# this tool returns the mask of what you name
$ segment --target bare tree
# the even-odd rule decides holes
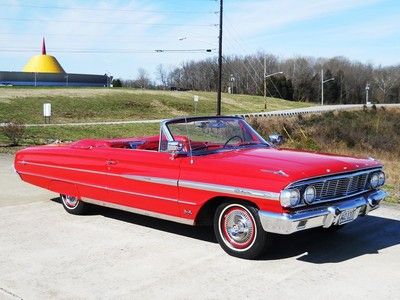
[[[135,87],[138,87],[144,89],[149,88],[151,85],[151,81],[147,72],[144,68],[139,68],[138,71],[138,76],[135,81],[134,83]]]
[[[390,102],[389,99],[389,94],[394,87],[395,85],[399,83],[399,73],[398,69],[394,68],[395,67],[385,68],[380,67],[375,71],[374,78],[374,79],[380,93],[379,92],[377,96],[379,102]]]
[[[168,73],[164,68],[162,64],[158,64],[156,68],[156,78],[161,84],[164,90],[165,90],[168,85]]]

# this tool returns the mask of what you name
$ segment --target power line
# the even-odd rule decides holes
[[[276,86],[271,77],[268,77],[281,99],[283,99],[283,98],[279,90]],[[242,46],[238,40],[234,37],[233,36],[234,41],[241,47],[244,52],[245,50],[243,46],[242,48]],[[231,28],[235,31],[238,37],[240,36],[232,24],[230,24]],[[261,61],[257,60],[262,67],[263,67],[263,63],[262,65]],[[272,94],[267,90],[271,97],[272,97]],[[255,70],[254,67],[253,69]],[[229,29],[228,30],[229,32]],[[264,75],[265,77],[265,74]]]
[[[110,25],[108,24],[119,25],[139,25],[162,26],[175,26],[196,27],[215,27],[219,24],[195,24],[173,23],[166,23],[132,22],[118,22],[98,21],[94,21],[72,20],[58,20],[60,19],[55,20],[27,18],[11,18],[1,17],[0,20],[12,21],[21,22],[36,22],[47,23],[45,22],[52,23],[62,23],[97,24],[105,24]]]
[[[100,34],[91,34],[69,33],[53,33],[55,32],[48,33],[44,32],[40,33],[35,32],[0,32],[0,36],[5,36],[10,35],[12,40],[15,40],[15,36],[20,35],[18,36],[40,37],[55,36],[78,37],[102,37],[102,39],[113,39],[116,37],[125,37],[129,36],[130,38],[134,38],[149,37],[149,33],[139,35],[139,34],[128,35],[126,34],[120,34],[104,35],[104,33]],[[170,35],[167,33],[163,33],[161,37],[172,37],[168,40],[175,38],[177,41],[181,35],[178,36],[177,34]],[[196,35],[196,37],[206,39],[215,39],[218,37],[211,35]],[[195,39],[198,41],[200,39]],[[6,38],[1,38],[4,39]]]
[[[166,44],[171,44],[175,40],[163,38],[157,39],[142,39],[141,37],[140,42],[142,44],[155,44],[159,45]],[[13,45],[18,44],[18,42],[22,44],[27,45],[27,44],[32,45],[32,42],[27,43],[27,39],[20,39],[16,40],[15,38],[1,38],[0,36],[0,41],[9,41],[13,42],[12,44],[8,43],[7,47],[19,47]],[[113,44],[118,43],[131,43],[134,41],[131,39],[126,38],[120,39],[114,39],[116,38],[112,39]],[[75,43],[79,43],[80,40],[78,40],[75,38],[68,38],[63,40],[63,43],[69,43],[67,44]],[[203,41],[199,41],[203,46],[207,45],[213,47],[213,48],[218,46],[216,42],[212,43],[213,42]],[[95,43],[102,43],[104,44],[108,42],[107,39],[100,39],[95,41],[97,42]],[[43,36],[47,37],[47,34]]]
[[[257,82],[256,77],[260,80],[261,79],[261,83],[262,82],[262,78],[259,77],[259,75],[249,60],[249,64],[252,68],[255,76],[253,76],[253,74],[249,69],[245,62],[239,59],[238,62],[242,64],[245,70],[250,77],[253,82],[257,93],[260,91],[259,82]],[[232,48],[232,44],[226,40],[224,44],[228,44],[228,48]],[[269,94],[271,98],[272,96],[271,92],[267,89],[268,94]]]
[[[206,53],[216,52],[216,49],[158,49],[148,50],[142,49],[144,50],[136,49],[57,49],[52,49],[51,53],[101,53],[105,54],[114,53]],[[22,48],[16,49],[8,48],[0,48],[0,52],[36,52],[38,48]]]
[[[219,12],[213,11],[204,11],[182,10],[164,10],[142,9],[125,9],[103,8],[98,8],[76,7],[65,6],[45,5],[23,4],[10,4],[8,0],[6,6],[9,7],[33,8],[43,9],[66,10],[89,11],[117,12],[127,12],[131,13],[142,12],[150,13],[165,14],[215,14]]]

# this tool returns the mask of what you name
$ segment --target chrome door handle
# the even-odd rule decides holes
[[[117,161],[113,160],[107,160],[106,163],[108,165],[116,165],[117,163]]]

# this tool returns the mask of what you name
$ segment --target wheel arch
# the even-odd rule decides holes
[[[56,192],[60,194],[64,194],[77,197],[80,198],[80,196],[78,188],[76,184],[63,181],[59,180],[52,180],[49,184],[48,189],[52,191]]]
[[[240,198],[221,196],[217,196],[210,199],[203,204],[196,216],[195,221],[195,225],[206,226],[212,225],[213,221],[213,217],[218,206],[222,203],[229,203],[229,202],[242,204],[251,206],[257,209],[259,209],[257,204],[251,201]]]

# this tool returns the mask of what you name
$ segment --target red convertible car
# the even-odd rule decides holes
[[[386,195],[380,188],[386,182],[382,164],[373,159],[364,159],[283,149],[279,149],[270,141],[265,141],[242,117],[217,117],[182,118],[162,121],[159,135],[136,138],[95,140],[87,139],[67,144],[51,145],[28,148],[17,152],[15,160],[15,168],[22,180],[61,194],[62,203],[66,211],[73,214],[81,214],[90,203],[191,225],[213,225],[216,237],[222,248],[231,255],[243,258],[254,258],[260,255],[269,242],[271,233],[288,234],[316,227],[336,229],[377,208]]]

